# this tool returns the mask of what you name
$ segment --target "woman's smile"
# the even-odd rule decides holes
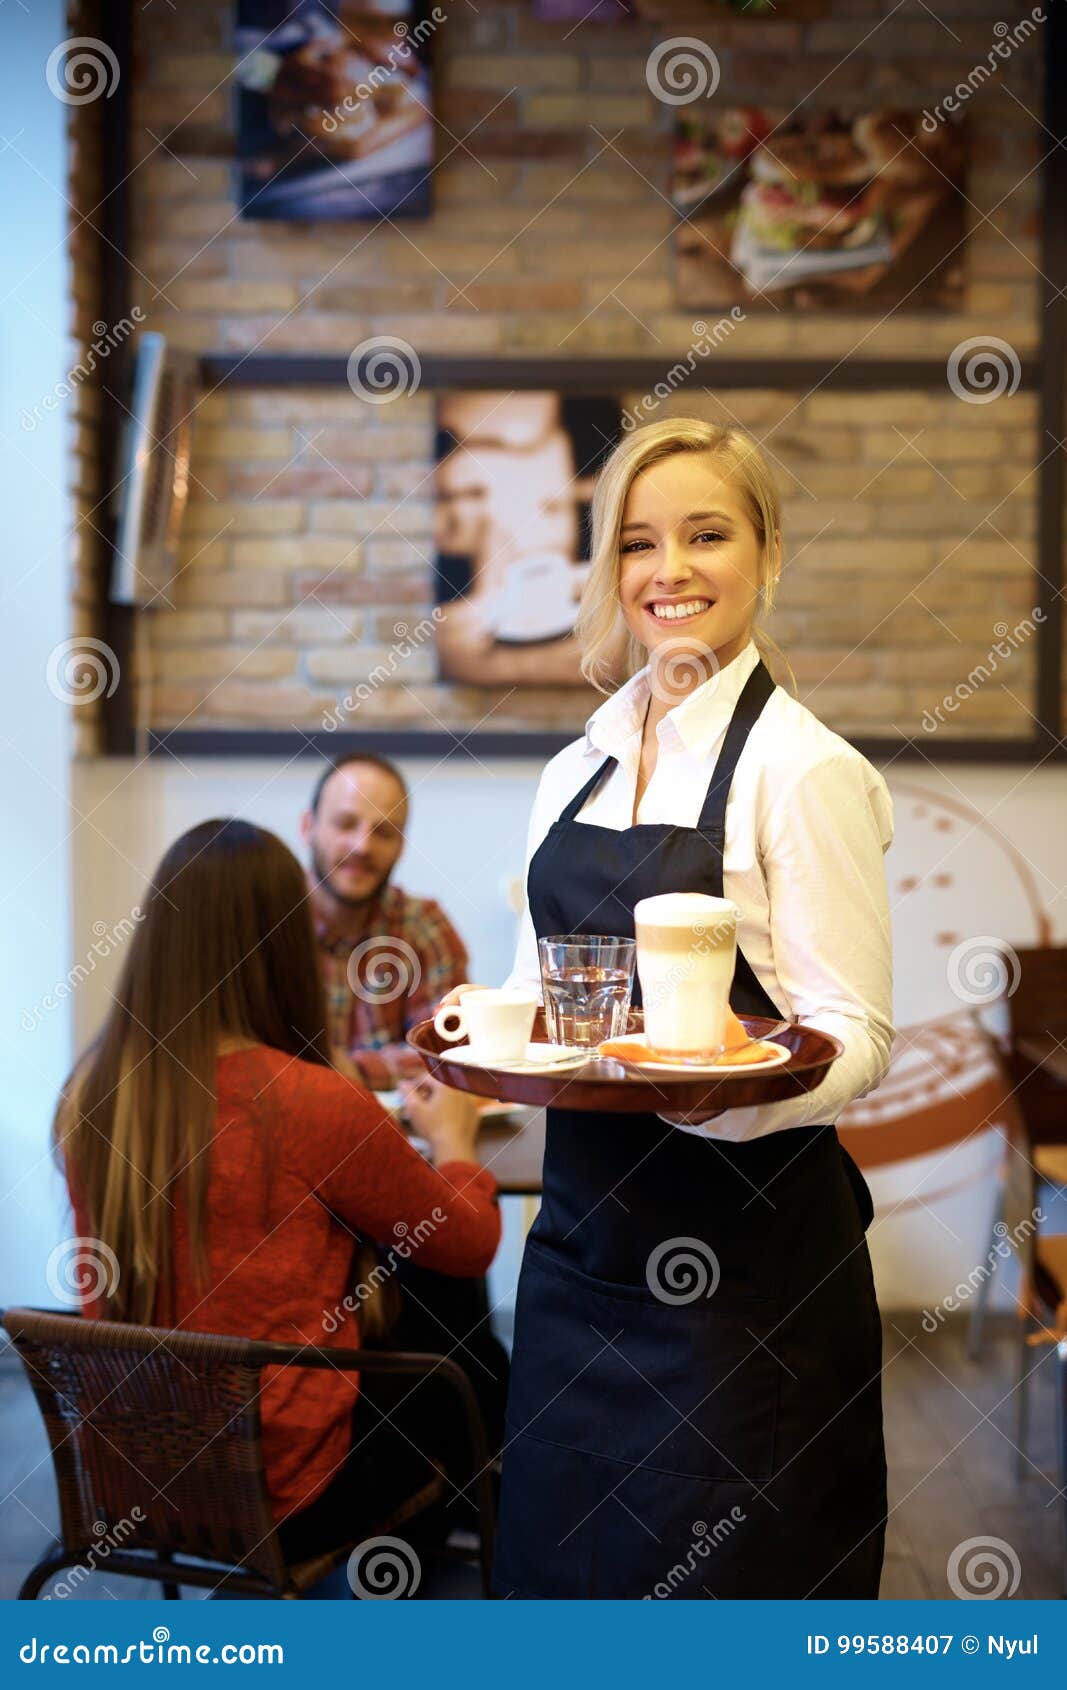
[[[643,608],[651,614],[656,621],[665,622],[689,621],[709,611],[714,605],[715,601],[706,597],[658,598],[648,601]]]

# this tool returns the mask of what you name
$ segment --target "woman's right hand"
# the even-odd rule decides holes
[[[484,990],[488,988],[470,982],[462,982],[442,997],[437,1007],[439,1009],[458,1004],[462,993],[473,990]]]
[[[427,1074],[418,1079],[400,1085],[404,1109],[414,1131],[429,1142],[436,1165],[453,1160],[477,1162],[475,1149],[480,1123],[479,1101],[472,1095],[447,1086]]]

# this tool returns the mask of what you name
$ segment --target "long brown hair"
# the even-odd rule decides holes
[[[72,1188],[89,1215],[95,1235],[118,1260],[117,1280],[106,1301],[109,1318],[149,1324],[170,1306],[173,1257],[172,1197],[180,1189],[186,1205],[192,1272],[201,1279],[207,1266],[206,1207],[211,1142],[216,1129],[216,1063],[221,1036],[245,1037],[314,1063],[330,1064],[325,1008],[304,874],[290,850],[272,833],[239,819],[208,820],[186,832],[165,853],[141,906],[144,914],[130,942],[111,1011],[96,1040],[63,1091],[53,1133]]]

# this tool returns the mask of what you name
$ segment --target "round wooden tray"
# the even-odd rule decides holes
[[[761,1073],[738,1070],[720,1075],[690,1076],[667,1072],[655,1077],[635,1074],[616,1061],[594,1057],[580,1066],[535,1073],[485,1067],[449,1059],[450,1044],[437,1033],[431,1019],[417,1024],[407,1038],[433,1076],[455,1089],[510,1102],[600,1112],[680,1112],[747,1107],[791,1099],[818,1086],[845,1047],[833,1036],[795,1021],[783,1027],[772,1019],[743,1015],[740,1019],[752,1037],[759,1037],[774,1027],[774,1042],[786,1045],[792,1053],[788,1063]],[[542,1009],[537,1011],[533,1039],[546,1039]],[[627,1031],[642,1031],[641,1012],[631,1011]]]

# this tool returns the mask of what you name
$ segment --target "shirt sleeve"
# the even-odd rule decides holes
[[[501,1229],[496,1180],[478,1164],[456,1161],[433,1167],[412,1146],[391,1116],[366,1091],[328,1069],[307,1084],[301,1102],[307,1131],[302,1154],[314,1195],[346,1225],[389,1247],[403,1241],[424,1267],[458,1277],[479,1277],[487,1271],[499,1243]]]
[[[537,938],[530,910],[527,891],[530,862],[569,795],[560,792],[557,771],[558,759],[554,758],[542,772],[531,811],[527,834],[523,880],[523,898],[512,970],[503,985],[509,989],[528,988],[536,992],[539,1001],[543,1001],[542,987]]]
[[[759,842],[768,895],[775,974],[787,999],[784,1012],[837,1037],[845,1048],[820,1086],[794,1100],[728,1112],[714,1121],[733,1140],[804,1125],[833,1123],[847,1104],[875,1089],[887,1071],[895,1031],[892,1022],[892,947],[884,857],[893,836],[892,804],[884,779],[865,758],[848,748],[804,771],[789,790],[768,804]]]
[[[403,936],[418,957],[418,976],[404,1004],[404,1032],[432,1016],[443,995],[468,979],[468,957],[463,941],[439,904],[427,898],[418,902],[414,918]],[[348,1053],[361,1078],[374,1089],[391,1089],[400,1079],[417,1078],[425,1071],[422,1059],[402,1039],[374,1047],[356,1044]]]

